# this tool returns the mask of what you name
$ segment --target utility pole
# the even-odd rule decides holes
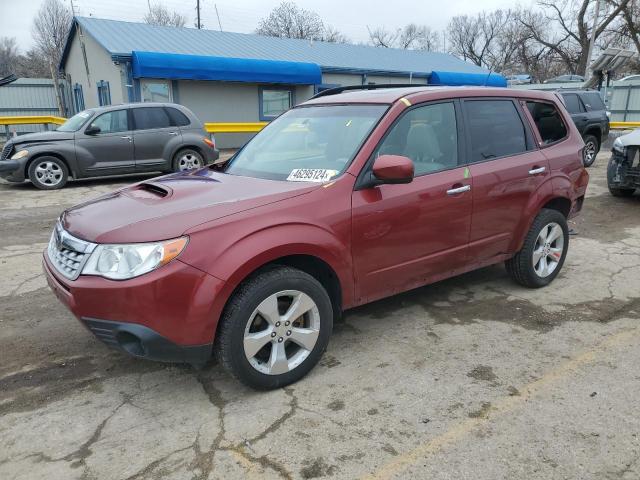
[[[200,0],[197,0],[197,8],[196,6],[197,12],[197,23],[196,25],[197,29],[201,29],[201,25],[200,8]]]
[[[587,56],[584,74],[588,79],[589,75],[589,67],[591,63],[592,53],[594,45],[596,38],[596,34],[600,12],[600,0],[596,0],[595,8],[594,17],[591,35]]]

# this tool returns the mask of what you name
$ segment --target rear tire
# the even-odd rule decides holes
[[[276,266],[261,271],[244,281],[230,299],[220,320],[214,348],[216,357],[226,370],[243,383],[255,389],[274,389],[294,383],[306,375],[318,362],[327,346],[333,325],[333,311],[330,298],[323,286],[312,276],[300,270],[283,266]]]
[[[583,163],[586,168],[592,166],[596,159],[598,153],[600,149],[600,144],[597,138],[593,135],[588,134],[584,138],[585,148],[583,152]]]
[[[197,151],[190,148],[186,148],[177,152],[174,156],[172,164],[174,172],[187,171],[200,168],[204,166],[204,160],[201,154]]]
[[[564,263],[568,249],[569,237],[567,222],[563,214],[555,210],[547,209],[542,209],[534,220],[519,252],[513,257],[505,262],[506,268],[513,280],[521,285],[531,288],[538,288],[548,285],[559,273]]]
[[[47,190],[53,190],[62,188],[67,184],[69,172],[65,163],[56,157],[47,156],[43,156],[37,158],[30,163],[28,170],[28,176],[33,185],[38,189]]]

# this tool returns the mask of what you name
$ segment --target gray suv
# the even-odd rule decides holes
[[[58,189],[64,187],[70,175],[75,179],[111,175],[150,172],[166,172],[187,170],[203,166],[216,160],[219,156],[214,143],[204,129],[202,123],[189,109],[177,104],[140,103],[103,107],[86,110],[75,115],[54,131],[37,133],[20,136],[7,142],[0,155],[0,176],[11,182],[21,182],[28,178],[39,189]]]

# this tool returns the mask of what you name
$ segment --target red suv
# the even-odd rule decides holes
[[[169,175],[129,186],[69,209],[61,215],[44,256],[44,267],[50,286],[64,304],[105,344],[141,358],[202,364],[215,352],[223,366],[244,383],[257,388],[276,388],[296,381],[312,369],[326,348],[334,320],[343,310],[492,264],[505,261],[508,273],[520,284],[535,288],[547,285],[559,274],[568,250],[567,220],[580,211],[589,177],[582,165],[582,138],[555,94],[507,89],[445,87],[415,87],[326,92],[279,116],[225,164]]]

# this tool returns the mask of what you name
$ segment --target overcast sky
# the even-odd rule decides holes
[[[472,14],[479,11],[514,6],[514,0],[323,0],[297,0],[297,4],[304,8],[316,11],[326,23],[335,27],[355,42],[368,40],[367,27],[385,26],[391,30],[411,22],[427,25],[436,30],[442,30],[453,15]],[[281,0],[243,0],[229,1],[201,0],[201,15],[204,28],[219,29],[215,6],[218,10],[222,30],[249,33],[256,28],[258,21],[271,11]],[[0,0],[0,36],[16,37],[20,50],[25,51],[32,46],[31,33],[32,20],[43,0]],[[147,10],[147,0],[72,0],[77,15],[122,20],[141,21]],[[194,24],[196,0],[160,0],[164,5],[185,15],[189,27]],[[530,4],[532,0],[521,0],[521,4]],[[71,6],[71,0],[63,0],[65,4]]]

